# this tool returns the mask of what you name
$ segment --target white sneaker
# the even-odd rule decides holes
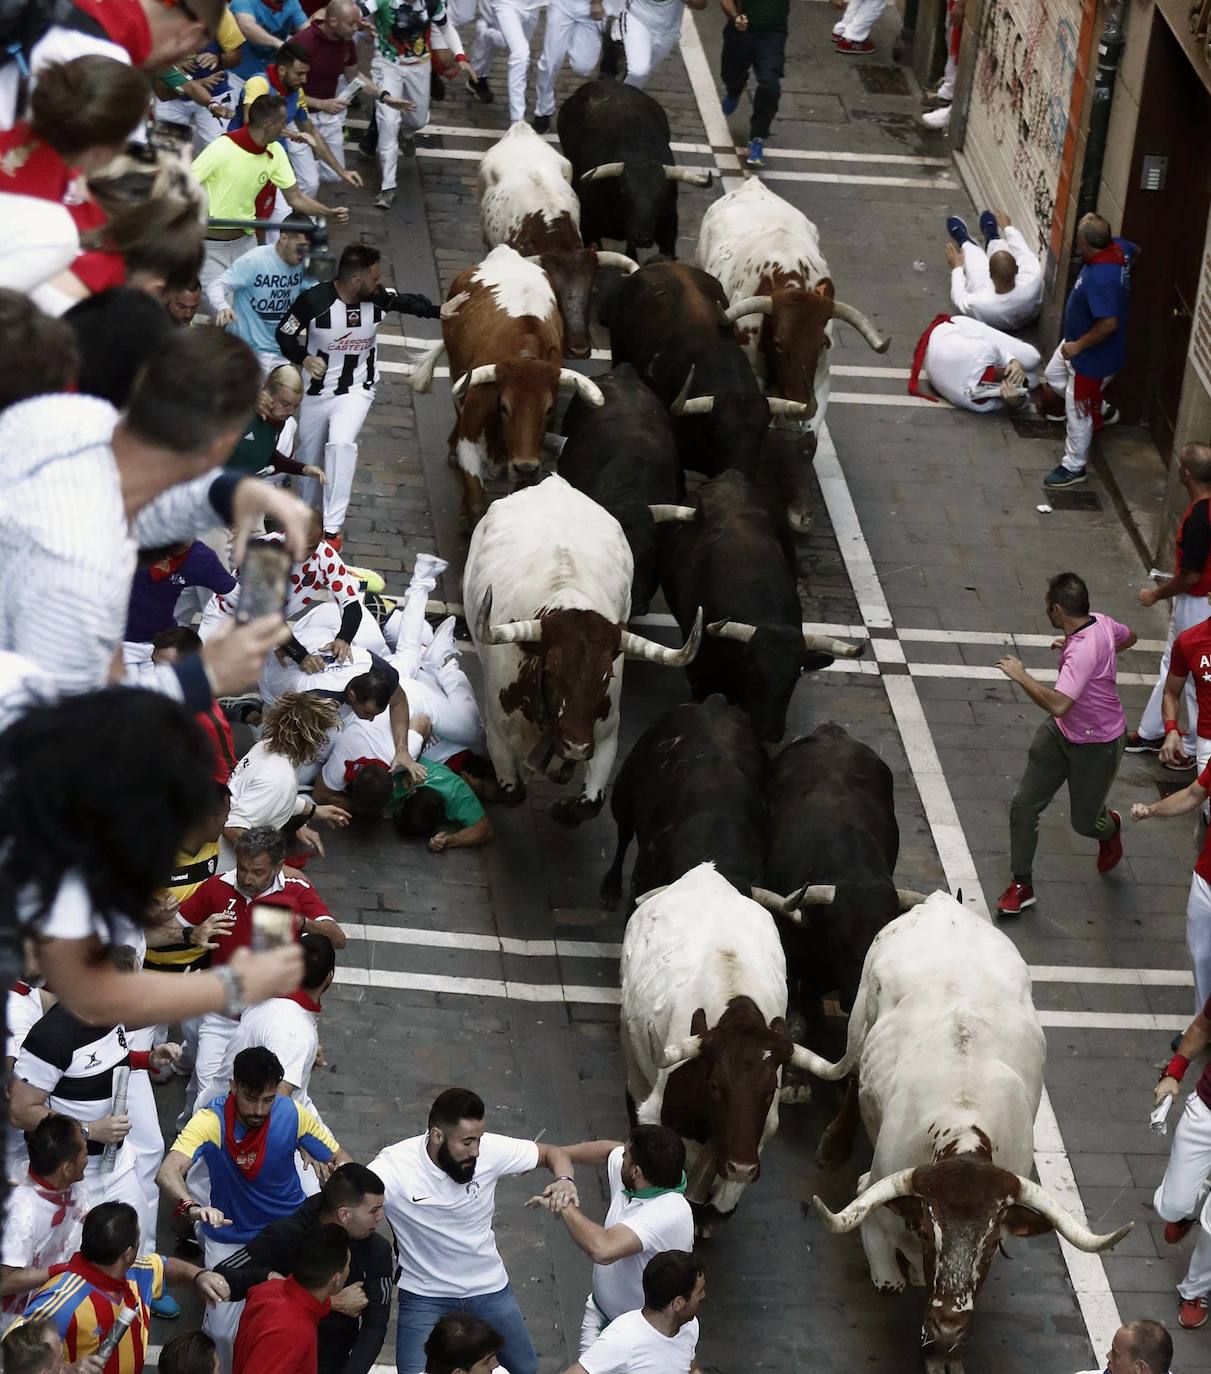
[[[438,670],[452,659],[457,660],[459,650],[454,638],[455,618],[452,614],[441,622],[435,630],[432,641],[426,648],[423,655],[423,660]]]
[[[952,107],[948,104],[935,110],[924,113],[919,117],[922,124],[931,129],[938,130],[947,130]]]
[[[415,558],[412,580],[413,584],[427,580],[431,585],[435,585],[437,578],[448,569],[448,563],[435,555],[424,553],[418,553]]]

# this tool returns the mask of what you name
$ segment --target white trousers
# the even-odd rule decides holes
[[[602,42],[601,23],[590,18],[590,0],[550,0],[547,11],[543,51],[538,65],[535,88],[535,114],[549,116],[554,112],[556,79],[565,59],[569,60],[574,73],[583,79],[591,77],[600,59]]]
[[[469,57],[472,68],[478,77],[486,75],[496,52],[507,49],[507,43],[494,17],[487,17],[481,0],[481,14],[477,22],[474,41]]]
[[[120,1172],[106,1173],[101,1172],[101,1156],[89,1155],[82,1186],[83,1199],[86,1211],[103,1202],[124,1202],[132,1207],[143,1223],[146,1200],[141,1189],[137,1168],[128,1166]],[[145,1233],[140,1236],[140,1254],[156,1251],[155,1237],[148,1238]],[[132,1087],[136,1075],[132,1073],[131,1079]]]
[[[221,1374],[230,1374],[234,1341],[245,1305],[245,1301],[241,1300],[206,1307],[202,1327],[215,1343]],[[221,1242],[204,1235],[199,1230],[198,1238],[203,1250],[205,1268],[210,1269],[243,1248],[243,1243]]]
[[[848,0],[842,18],[833,26],[833,33],[841,36],[851,42],[861,42],[867,39],[872,28],[886,6],[887,0]]]
[[[496,25],[503,38],[508,54],[508,97],[510,122],[524,120],[526,108],[526,83],[531,54],[531,44],[541,9],[513,4],[506,0],[498,0],[496,7]]]
[[[1178,594],[1172,598],[1171,615],[1167,639],[1160,663],[1158,678],[1140,721],[1139,732],[1144,738],[1155,738],[1163,735],[1163,720],[1162,703],[1165,682],[1169,672],[1172,645],[1178,634],[1208,619],[1211,609],[1206,596]],[[1182,695],[1186,716],[1184,747],[1187,757],[1195,757],[1198,716],[1194,674],[1188,674]]]
[[[335,159],[342,168],[346,166],[345,149],[345,123],[348,113],[332,114],[317,111],[309,113],[314,128],[326,141]],[[318,176],[320,182],[333,182],[339,180],[336,173],[324,163],[318,163]]]
[[[222,1064],[229,1044],[238,1026],[238,1022],[218,1013],[204,1013],[199,1021],[197,1047],[194,1064],[186,1095],[186,1104],[178,1125],[183,1125],[195,1111],[204,1106],[216,1095],[226,1091],[228,1084],[217,1082],[217,1075]]]
[[[1197,1094],[1192,1091],[1174,1131],[1172,1147],[1164,1176],[1154,1195],[1154,1208],[1164,1221],[1179,1221],[1198,1215],[1200,1228],[1185,1277],[1177,1289],[1183,1300],[1211,1293],[1211,1208],[1208,1204],[1208,1175],[1211,1171],[1211,1111]]]
[[[679,0],[669,0],[657,6],[642,0],[627,0],[619,21],[619,30],[624,46],[627,70],[624,84],[641,89],[645,87],[653,71],[671,53],[679,38],[683,7]]]
[[[161,101],[157,99],[154,103],[154,119],[192,129],[192,146],[195,157],[214,140],[225,132],[227,121],[218,119],[206,108],[189,101]],[[234,108],[234,98],[230,94],[220,99]]]
[[[320,162],[310,145],[303,143],[287,142],[290,163],[295,173],[298,190],[309,197],[316,198],[320,180]],[[275,200],[275,220],[280,214],[280,204],[285,204],[279,188]],[[276,241],[277,233],[272,236]]]
[[[1195,871],[1192,875],[1187,906],[1186,936],[1195,982],[1195,1011],[1201,1011],[1211,993],[1211,886]]]
[[[323,510],[323,527],[326,533],[340,533],[347,514],[357,462],[357,439],[373,399],[373,393],[357,388],[344,395],[329,397],[304,396],[298,417],[299,434],[296,457],[301,464],[323,466],[327,484],[321,489],[318,482],[311,478],[301,479],[298,489],[300,497],[308,504]],[[380,131],[380,152],[383,137]]]
[[[380,169],[380,190],[388,190],[396,188],[400,131],[410,135],[429,122],[431,63],[427,60],[406,64],[398,63],[376,53],[372,61],[371,73],[374,82],[390,96],[409,100],[416,108],[411,111],[402,111],[390,107],[380,101],[376,104],[378,133],[377,155]]]
[[[147,1072],[137,1071],[131,1073],[128,1086],[127,1110],[131,1123],[129,1138],[134,1154],[134,1171],[141,1196],[139,1211],[143,1252],[157,1250],[156,1240],[160,1195],[155,1179],[165,1152],[153,1085]],[[151,1050],[156,1028],[147,1028],[128,1033],[132,1049]]]
[[[1061,355],[1062,340],[1048,364],[1043,379],[1065,399],[1066,439],[1062,464],[1068,471],[1081,472],[1086,466],[1093,433],[1093,419],[1078,408],[1075,396],[1075,374],[1072,364]],[[1102,379],[1103,390],[1112,379],[1112,374]]]
[[[242,255],[258,245],[254,234],[246,234],[231,240],[212,240],[208,239],[204,241],[205,256],[201,270],[200,279],[203,291],[216,280]]]

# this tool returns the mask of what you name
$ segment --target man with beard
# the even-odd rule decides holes
[[[448,1312],[461,1310],[489,1323],[502,1337],[501,1362],[512,1374],[537,1374],[538,1359],[496,1246],[493,1224],[496,1181],[545,1166],[556,1178],[547,1191],[553,1212],[578,1201],[569,1151],[563,1147],[488,1133],[483,1102],[477,1094],[464,1088],[448,1088],[437,1097],[429,1113],[427,1132],[386,1148],[368,1166],[386,1186],[386,1213],[395,1234],[398,1265],[397,1374],[422,1374],[426,1367],[424,1345],[436,1322]]]

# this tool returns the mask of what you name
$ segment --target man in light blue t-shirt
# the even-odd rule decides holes
[[[240,256],[206,288],[206,296],[217,325],[227,328],[247,343],[256,353],[266,375],[284,362],[275,337],[277,326],[301,291],[316,283],[306,274],[305,261],[308,250],[311,221],[306,216],[292,215],[286,221],[275,243],[256,248]]]
[[[237,80],[236,92],[250,77],[264,72],[279,46],[307,24],[307,15],[298,0],[236,0],[231,0],[230,10],[245,40],[240,61],[231,73]]]

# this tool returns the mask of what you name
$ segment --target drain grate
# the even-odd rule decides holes
[[[1065,511],[1102,511],[1102,502],[1097,492],[1086,487],[1080,490],[1064,491],[1044,491],[1044,497],[1052,506],[1054,510]]]
[[[858,64],[856,70],[865,89],[869,94],[896,96],[909,96],[911,92],[904,71],[898,66],[875,64]]]

